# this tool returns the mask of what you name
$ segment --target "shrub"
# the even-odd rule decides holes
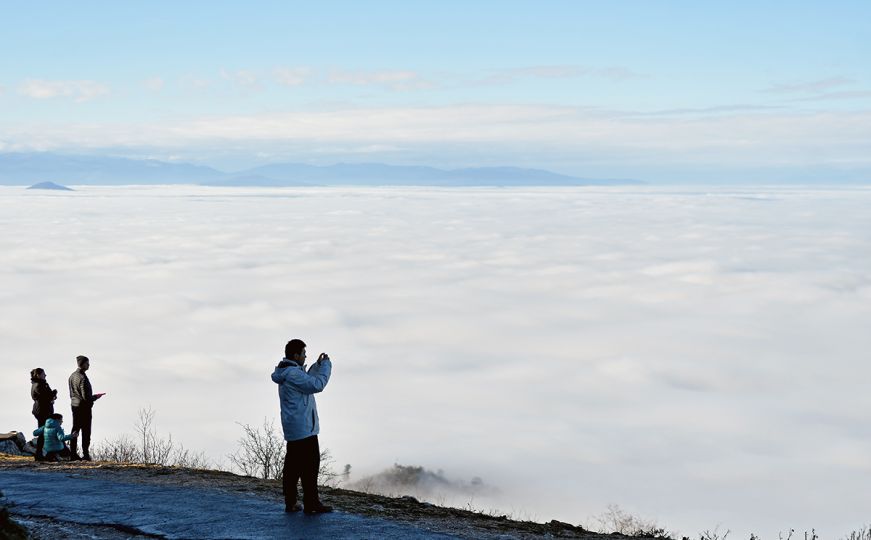
[[[151,407],[139,409],[133,437],[123,434],[109,440],[104,441],[97,445],[91,453],[96,460],[118,463],[127,463],[148,464],[194,468],[209,468],[210,462],[202,452],[193,452],[174,442],[171,435],[164,437],[157,432],[154,421],[156,412]]]
[[[651,538],[660,538],[664,539],[673,537],[663,528],[658,526],[655,520],[650,520],[637,517],[624,511],[617,505],[609,505],[606,511],[596,518],[600,525],[599,531],[603,533],[616,533],[628,536]]]
[[[284,460],[286,453],[286,443],[283,438],[275,428],[274,421],[264,418],[262,426],[256,427],[246,424],[238,423],[243,430],[243,434],[239,441],[239,449],[228,457],[232,464],[244,475],[266,479],[281,479],[283,475]],[[318,477],[321,484],[335,486],[341,481],[341,475],[333,471],[332,466],[334,462],[329,449],[323,449],[320,455],[320,466]],[[346,466],[349,475],[350,466]]]
[[[263,425],[259,427],[238,423],[243,428],[243,435],[239,440],[239,448],[235,453],[227,456],[243,475],[267,479],[280,479],[282,475],[284,457],[286,450],[284,441],[275,431],[274,422],[264,418]]]

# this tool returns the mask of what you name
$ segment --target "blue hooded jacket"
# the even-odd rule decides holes
[[[319,360],[307,370],[294,361],[285,358],[276,367],[271,376],[272,380],[277,383],[281,410],[281,420],[285,441],[293,441],[302,439],[319,434],[319,422],[314,394],[322,391],[328,383],[331,372],[331,363],[329,359]]]
[[[55,419],[50,418],[46,420],[45,425],[36,429],[33,433],[34,436],[44,435],[44,445],[43,449],[46,454],[53,451],[59,451],[65,449],[64,441],[68,441],[72,439],[72,435],[65,435],[64,431]]]

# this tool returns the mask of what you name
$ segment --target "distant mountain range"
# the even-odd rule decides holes
[[[0,185],[28,185],[37,182],[54,182],[70,185],[130,185],[195,184],[217,186],[427,186],[564,186],[641,184],[641,181],[626,179],[595,179],[574,177],[543,170],[512,167],[485,167],[448,170],[422,166],[399,166],[373,163],[318,166],[295,163],[270,164],[232,173],[223,172],[210,167],[181,163],[123,158],[45,153],[0,153]]]

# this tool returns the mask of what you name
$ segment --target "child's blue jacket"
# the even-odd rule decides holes
[[[55,419],[49,417],[44,426],[40,427],[33,432],[34,436],[44,435],[44,445],[43,449],[45,453],[62,450],[65,446],[63,441],[68,441],[72,439],[72,435],[65,435],[64,431]]]

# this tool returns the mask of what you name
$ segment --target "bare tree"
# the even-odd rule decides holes
[[[118,436],[113,439],[104,441],[95,447],[91,454],[98,460],[119,463],[130,463],[151,464],[205,469],[210,467],[210,462],[204,453],[191,451],[173,441],[171,434],[165,438],[158,433],[155,426],[155,412],[149,407],[138,410],[138,417],[134,427],[135,436],[131,438],[124,434]]]
[[[172,465],[178,467],[194,469],[212,469],[212,463],[203,452],[194,452],[179,445],[174,454],[172,460]]]
[[[100,443],[90,450],[92,455],[97,461],[108,461],[118,463],[133,463],[139,461],[138,450],[135,442],[126,435],[121,435],[111,440],[105,440]]]
[[[174,446],[171,434],[165,439],[159,436],[154,425],[155,412],[149,406],[138,411],[138,419],[134,428],[140,444],[140,459],[142,463],[150,464],[169,465]]]
[[[325,449],[320,452],[320,464],[318,474],[318,478],[321,484],[331,487],[337,487],[342,481],[342,474],[336,472],[333,468],[335,461],[329,449]],[[350,470],[349,465],[347,470]]]
[[[281,479],[283,475],[283,469],[286,452],[286,442],[274,426],[274,421],[264,418],[262,426],[256,427],[247,424],[237,423],[243,428],[243,435],[239,440],[239,448],[235,453],[228,456],[232,464],[245,475],[267,479]],[[324,449],[320,455],[319,480],[323,485],[334,486],[341,482],[341,475],[333,470],[334,460],[328,448]]]
[[[277,434],[274,427],[274,421],[270,421],[264,418],[263,425],[259,427],[239,423],[243,430],[243,435],[239,440],[239,448],[237,452],[228,456],[231,462],[245,475],[268,479],[281,479],[285,452],[285,443]]]
[[[600,527],[599,531],[603,533],[617,533],[629,536],[660,538],[667,538],[675,535],[667,532],[664,528],[658,526],[655,520],[649,520],[637,517],[625,511],[617,505],[611,505],[607,506],[607,511],[596,518],[600,522]]]

